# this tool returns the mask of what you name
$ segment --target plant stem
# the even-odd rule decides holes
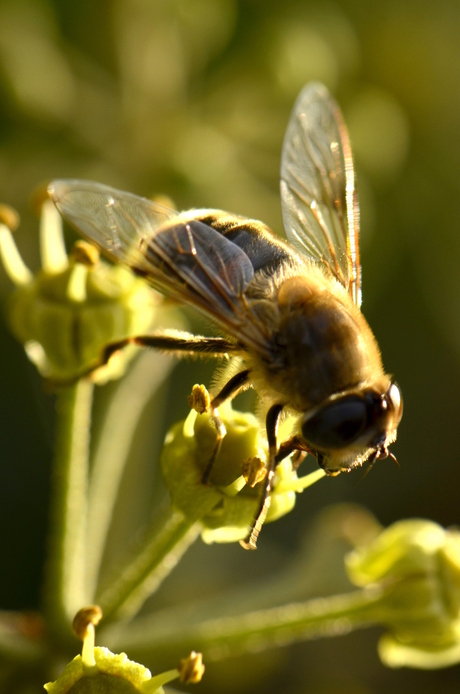
[[[160,524],[156,523],[152,525],[149,535],[143,542],[143,548],[108,587],[101,595],[97,596],[97,601],[104,613],[104,623],[107,624],[109,619],[126,619],[131,617],[137,612],[149,595],[153,593],[164,579],[176,565],[190,545],[195,541],[202,529],[200,523],[187,520],[182,513],[168,509]]]
[[[103,632],[105,643],[109,648],[127,649],[132,657],[148,660],[150,653],[155,653],[155,658],[173,657],[192,648],[203,653],[206,660],[217,660],[244,653],[313,638],[336,636],[347,633],[353,629],[378,623],[378,608],[381,598],[381,591],[365,589],[341,595],[309,600],[302,603],[293,603],[278,607],[227,617],[204,620],[196,624],[188,624],[180,620],[169,620],[163,629],[156,628],[155,615],[137,619],[120,630],[114,626]]]
[[[56,406],[57,414],[57,425],[52,488],[51,524],[52,532],[50,539],[48,563],[46,568],[45,591],[45,609],[53,627],[68,627],[76,611],[88,602],[86,586],[85,543],[87,493],[88,481],[89,450],[93,385],[89,380],[84,379],[58,393]]]
[[[170,373],[173,363],[171,359],[162,355],[156,355],[155,361],[145,354],[140,356],[124,379],[120,382],[106,412],[102,433],[94,451],[88,503],[87,552],[87,577],[90,594],[95,596],[104,549],[123,472],[125,468],[133,437],[142,412],[148,402]]]

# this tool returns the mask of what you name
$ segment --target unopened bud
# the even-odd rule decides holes
[[[20,222],[20,218],[18,212],[13,208],[5,204],[0,204],[0,224],[4,224],[10,231],[14,232],[18,227]]]
[[[75,616],[72,623],[72,628],[76,636],[82,640],[86,637],[89,624],[96,626],[102,618],[102,609],[97,605],[93,605],[91,606],[80,609]]]
[[[78,240],[74,245],[72,251],[72,255],[75,261],[76,262],[89,267],[94,267],[98,263],[100,255],[99,251],[94,245],[82,240]]]

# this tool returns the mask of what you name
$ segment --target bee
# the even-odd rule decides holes
[[[250,386],[256,390],[264,413],[268,446],[267,472],[257,513],[243,547],[253,550],[270,503],[270,493],[277,464],[296,450],[299,458],[310,452],[329,476],[390,456],[389,447],[395,440],[402,413],[402,398],[397,384],[383,369],[380,351],[372,332],[361,311],[361,270],[359,252],[359,212],[350,140],[339,107],[323,85],[312,82],[301,91],[288,124],[281,156],[281,201],[287,242],[277,237],[264,223],[214,209],[199,209],[178,213],[149,200],[96,183],[76,180],[56,180],[49,187],[49,193],[63,217],[113,261],[122,263],[165,295],[194,307],[215,324],[221,334],[216,337],[164,331],[128,339],[108,347],[103,360],[129,342],[177,353],[236,358],[239,367],[211,400],[210,409],[218,430],[218,444],[202,480],[206,481],[225,429],[217,411],[220,405]],[[285,441],[277,442],[279,420],[287,414],[296,418],[296,433]]]

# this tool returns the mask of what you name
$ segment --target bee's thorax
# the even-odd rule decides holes
[[[316,277],[300,276],[287,279],[279,289],[277,299],[278,323],[272,334],[270,345],[270,359],[264,364],[265,376],[273,389],[283,395],[294,409],[304,412],[320,404],[333,394],[342,392],[380,378],[383,372],[379,351],[372,333],[361,313],[347,297],[339,296]]]

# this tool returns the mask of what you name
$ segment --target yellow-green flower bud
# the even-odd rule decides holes
[[[125,653],[115,655],[106,648],[96,647],[93,652],[97,670],[89,673],[86,671],[82,656],[78,655],[69,663],[56,681],[45,685],[44,687],[48,694],[105,694],[144,694],[149,691],[148,684],[152,678],[149,670],[143,666],[128,659]],[[160,686],[150,690],[151,694],[162,694],[164,688]]]
[[[129,348],[100,369],[103,350],[108,344],[146,332],[151,325],[155,306],[154,294],[147,284],[122,268],[99,263],[99,251],[85,241],[77,241],[70,258],[66,254],[61,218],[55,206],[48,196],[45,188],[41,187],[34,196],[34,206],[40,211],[40,251],[42,267],[35,275],[24,264],[10,232],[17,226],[19,219],[16,213],[5,206],[0,206],[0,255],[5,271],[17,288],[10,298],[8,314],[13,333],[24,345],[28,355],[44,376],[52,381],[68,383],[97,369],[92,378],[99,382],[121,376],[133,349]]]
[[[98,648],[94,647],[95,627],[102,619],[102,610],[97,604],[80,609],[75,616],[72,624],[74,632],[83,642],[82,654],[76,657],[69,663],[56,681],[43,685],[48,694],[163,694],[163,685],[177,679],[187,684],[200,682],[205,670],[202,659],[202,654],[192,651],[187,658],[182,659],[175,669],[166,671],[152,677],[149,670],[136,662],[130,661],[124,653],[116,655],[106,648]]]
[[[82,262],[81,253],[77,259],[71,258],[68,267],[56,274],[40,270],[29,283],[19,286],[11,296],[9,306],[9,320],[13,333],[28,349],[29,356],[37,365],[43,375],[52,380],[67,381],[77,377],[98,363],[104,348],[108,343],[147,331],[151,324],[154,308],[151,289],[142,281],[120,267],[116,267],[100,262],[93,265]],[[126,357],[111,363],[105,368],[104,379],[122,375]]]
[[[353,551],[347,558],[347,568],[352,582],[359,586],[378,586],[383,593],[378,609],[377,620],[389,627],[390,632],[381,639],[379,649],[382,660],[388,665],[395,667],[404,665],[413,667],[434,668],[441,667],[460,661],[460,532],[456,530],[445,530],[434,522],[415,519],[397,522],[384,531],[370,545]]]
[[[167,436],[161,457],[163,475],[174,505],[190,520],[201,520],[204,527],[202,535],[205,542],[232,542],[246,537],[259,503],[263,481],[252,487],[247,484],[243,472],[246,461],[256,458],[267,459],[259,422],[253,414],[234,411],[229,403],[218,410],[227,431],[212,468],[207,485],[202,483],[202,477],[215,448],[217,436],[216,428],[208,414],[197,415],[193,410],[185,421],[173,426]],[[278,468],[267,521],[274,520],[289,512],[295,504],[295,492],[290,488],[277,493],[277,481],[295,476],[289,461],[284,461]]]

